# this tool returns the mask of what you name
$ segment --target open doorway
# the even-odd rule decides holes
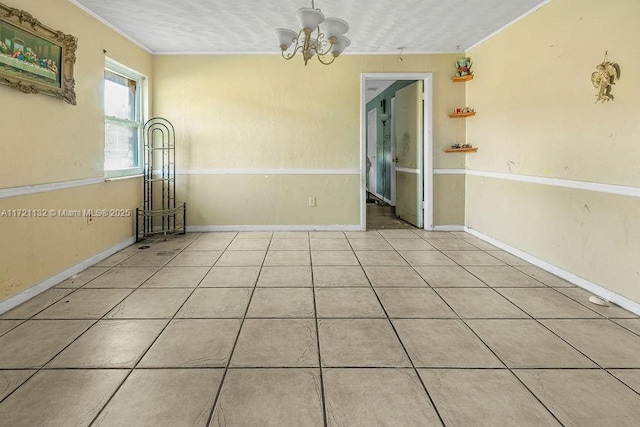
[[[363,74],[362,79],[361,123],[362,137],[361,147],[362,161],[361,224],[363,229],[400,228],[432,228],[432,163],[431,74]]]

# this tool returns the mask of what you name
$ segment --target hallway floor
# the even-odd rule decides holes
[[[135,244],[0,316],[0,425],[12,426],[181,426],[428,426],[432,425],[505,426],[637,426],[640,419],[640,318],[616,306],[602,307],[588,303],[588,293],[466,233],[428,232],[420,230],[384,230],[363,232],[194,233],[156,242]]]
[[[366,225],[368,230],[393,229],[417,229],[413,225],[397,217],[395,213],[395,207],[390,205],[385,204],[367,203],[366,206]]]

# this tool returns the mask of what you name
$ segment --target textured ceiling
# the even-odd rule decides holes
[[[153,53],[279,53],[273,30],[279,27],[298,29],[295,13],[299,7],[311,7],[311,1],[295,0],[266,1],[246,0],[70,0],[108,23]],[[347,21],[351,28],[347,35],[353,43],[345,53],[395,53],[398,47],[405,46],[404,52],[449,52],[467,49],[514,20],[549,0],[316,0],[315,5],[328,17],[338,17]]]

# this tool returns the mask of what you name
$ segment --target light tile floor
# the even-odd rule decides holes
[[[0,425],[13,426],[125,425],[272,426],[424,426],[433,425],[506,426],[638,426],[640,418],[640,318],[616,306],[602,307],[589,304],[588,293],[466,233],[428,232],[420,230],[384,230],[364,232],[197,233],[133,245],[0,316]]]

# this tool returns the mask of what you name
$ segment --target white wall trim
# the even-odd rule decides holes
[[[85,260],[76,265],[57,274],[5,300],[0,302],[0,314],[1,314],[19,305],[56,285],[66,279],[107,258],[119,251],[129,246],[135,242],[135,237],[131,237]]]
[[[104,177],[99,178],[93,178],[58,182],[25,186],[1,189],[0,190],[0,199],[26,195],[71,188],[103,183],[106,181]]]
[[[590,292],[616,304],[623,308],[636,314],[640,315],[640,303],[634,301],[567,271],[551,264],[541,259],[529,254],[491,237],[469,227],[465,227],[464,230],[472,235],[512,254],[540,268],[564,279]]]
[[[409,72],[407,73],[400,72],[396,73],[362,73],[361,76],[362,80],[366,79],[367,80],[423,80],[429,77],[432,73],[428,72],[422,73],[413,73]],[[361,98],[366,100],[366,97]],[[366,108],[366,102],[365,104],[365,110]],[[395,54],[398,55],[397,51]]]
[[[434,225],[431,231],[465,231],[465,226],[463,225]]]
[[[195,169],[193,170],[177,170],[175,175],[360,175],[360,169]]]
[[[509,27],[533,13],[550,2],[552,0],[546,0],[535,6],[535,7],[516,18],[500,28],[471,46],[465,49],[465,52],[468,52],[489,40]]]
[[[434,169],[433,173],[437,175],[465,175],[467,170],[465,169]]]
[[[640,187],[636,187],[580,181],[524,175],[470,170],[466,170],[466,175],[516,181],[545,185],[554,186],[606,193],[635,197],[640,197]]]
[[[360,224],[352,224],[348,225],[204,225],[186,226],[186,232],[206,232],[229,231],[362,231],[363,229]]]
[[[269,51],[235,51],[231,52],[223,51],[217,51],[214,50],[210,51],[154,51],[152,55],[157,56],[204,56],[208,55],[217,56],[233,56],[250,55],[263,56],[267,55],[274,56],[281,56],[281,52],[273,50]]]
[[[407,168],[397,167],[395,168],[396,172],[401,172],[413,174],[420,174],[420,170],[418,169],[413,169]]]
[[[222,56],[227,55],[231,56],[238,55],[266,55],[281,56],[281,52],[276,50],[262,51],[237,51],[231,52],[213,50],[215,51],[159,51],[151,52],[155,55],[161,56],[172,55],[220,55]],[[340,55],[342,56],[346,56],[379,55],[398,55],[398,51],[369,52],[357,51],[349,51]],[[433,54],[460,54],[460,51],[410,51],[412,52],[403,51],[403,56]],[[71,0],[75,5],[75,0]]]
[[[403,57],[414,55],[437,54],[459,54],[462,53],[458,50],[445,51],[447,50],[437,51],[424,50],[416,51],[411,51],[403,50]],[[349,50],[341,55],[341,56],[348,55],[360,56],[363,55],[389,55],[398,56],[398,51],[379,51],[373,52],[357,51],[353,51]]]
[[[465,169],[434,169],[434,174],[439,175],[465,175],[507,180],[552,186],[606,193],[634,197],[640,197],[640,187],[627,186],[565,179],[541,177],[536,176],[473,170]]]

